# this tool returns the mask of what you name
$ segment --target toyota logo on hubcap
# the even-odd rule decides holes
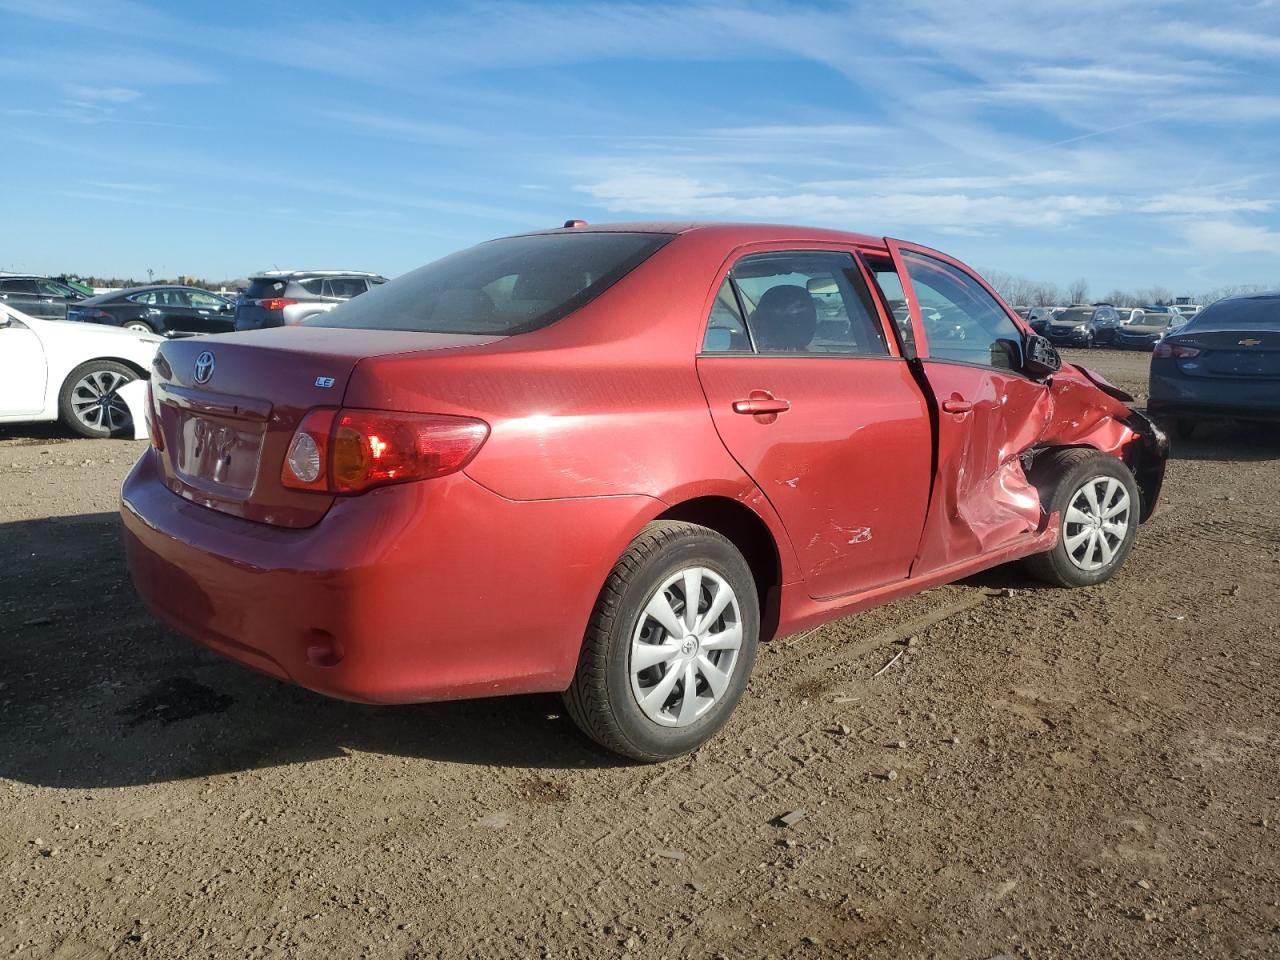
[[[196,383],[203,384],[208,382],[214,370],[215,362],[214,355],[208,351],[204,351],[197,357],[194,367],[194,378]]]

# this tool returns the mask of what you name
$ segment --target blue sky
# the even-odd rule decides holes
[[[0,269],[233,277],[268,267],[344,266],[394,275],[475,241],[564,221],[681,218],[799,222],[897,236],[937,246],[979,267],[1065,283],[1083,274],[1094,290],[1162,285],[1180,294],[1240,283],[1280,284],[1280,3],[900,0],[896,2],[458,3],[137,3],[126,0],[0,0],[0,177],[5,225]]]

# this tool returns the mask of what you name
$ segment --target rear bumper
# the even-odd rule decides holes
[[[1280,422],[1280,382],[1273,380],[1244,380],[1224,378],[1196,378],[1185,376],[1175,371],[1166,373],[1159,368],[1174,361],[1155,361],[1152,365],[1148,411],[1154,417],[1222,418],[1269,422]]]
[[[628,496],[546,501],[507,501],[460,474],[434,481],[386,488],[337,502],[321,522],[307,529],[278,528],[229,516],[184,500],[165,488],[156,453],[148,450],[124,482],[121,509],[128,563],[137,590],[152,611],[175,629],[229,659],[327,695],[377,704],[563,690],[571,680],[589,615],[607,573],[638,528],[663,505],[649,497]]]

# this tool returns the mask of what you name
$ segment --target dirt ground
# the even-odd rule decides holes
[[[121,561],[115,506],[118,487],[141,444],[71,440],[55,428],[6,429],[0,445],[0,956],[76,958],[556,956],[561,957],[1211,957],[1280,955],[1280,497],[1280,435],[1225,425],[1174,447],[1163,503],[1116,581],[1080,592],[1041,588],[1006,568],[767,646],[743,704],[724,734],[696,755],[661,766],[623,766],[578,736],[554,695],[384,709],[346,704],[283,685],[208,654],[154,624],[134,597]],[[1088,364],[1136,394],[1145,395],[1146,354],[1094,351]],[[775,818],[797,810],[805,815],[788,827]]]

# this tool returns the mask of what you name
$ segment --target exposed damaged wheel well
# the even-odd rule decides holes
[[[674,506],[655,519],[683,521],[702,525],[718,532],[730,540],[743,555],[752,571],[761,605],[761,640],[771,638],[776,628],[780,596],[781,568],[777,545],[768,527],[756,513],[739,502],[725,497],[711,496],[689,500]]]
[[[1131,424],[1137,436],[1119,451],[1119,456],[1133,475],[1140,494],[1139,522],[1144,523],[1153,514],[1162,486],[1165,462],[1165,455],[1159,448],[1167,442],[1158,430],[1148,433]],[[1024,455],[1023,462],[1024,471],[1030,476],[1034,463],[1048,453],[1073,449],[1082,449],[1105,453],[1109,452],[1086,443],[1038,447]]]

